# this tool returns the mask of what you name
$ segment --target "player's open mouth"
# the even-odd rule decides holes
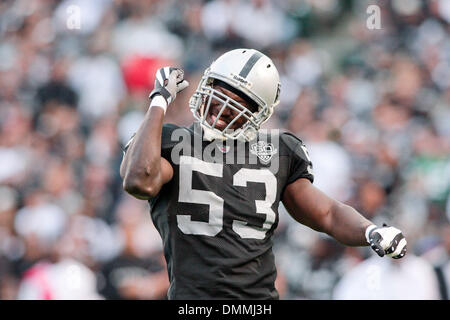
[[[216,123],[216,128],[224,129],[228,124],[229,123],[219,118]],[[211,115],[211,126],[216,121],[217,117],[216,115]]]

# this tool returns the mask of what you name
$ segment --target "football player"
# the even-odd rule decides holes
[[[399,229],[389,226],[376,226],[351,207],[333,199],[314,187],[312,165],[306,147],[299,138],[289,133],[263,133],[260,127],[272,114],[279,101],[280,89],[279,74],[272,60],[261,52],[251,49],[236,49],[221,55],[206,70],[189,104],[196,121],[189,128],[163,123],[165,113],[179,92],[189,86],[181,69],[172,67],[161,68],[157,71],[154,90],[150,94],[150,106],[140,127],[126,146],[120,170],[124,189],[136,198],[148,200],[152,219],[162,238],[170,282],[168,299],[279,299],[275,285],[276,271],[271,239],[278,222],[278,209],[280,200],[295,220],[320,232],[325,232],[343,244],[351,246],[371,246],[379,256],[387,256],[397,259],[406,254],[406,240]],[[247,151],[239,156],[239,144],[243,145]],[[204,156],[206,149],[215,155],[212,159]]]

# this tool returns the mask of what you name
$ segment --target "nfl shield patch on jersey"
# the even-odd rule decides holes
[[[264,141],[258,141],[258,142],[251,145],[250,148],[250,152],[255,155],[259,158],[261,162],[267,164],[277,152],[277,150],[273,145],[272,143],[268,143]]]

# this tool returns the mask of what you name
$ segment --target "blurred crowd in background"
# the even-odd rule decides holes
[[[119,174],[123,146],[140,125],[149,103],[147,97],[153,86],[155,72],[160,66],[172,65],[184,68],[190,87],[180,94],[167,111],[166,122],[189,126],[193,119],[187,104],[205,68],[224,51],[242,47],[259,49],[273,59],[281,75],[281,103],[265,127],[287,129],[305,141],[314,166],[315,185],[331,196],[354,207],[378,225],[385,223],[401,228],[408,241],[408,255],[401,260],[381,259],[367,247],[345,247],[334,240],[297,223],[280,207],[280,221],[274,239],[274,250],[278,267],[277,287],[283,299],[448,299],[450,284],[450,27],[450,0],[341,1],[335,0],[154,0],[150,1],[132,0],[1,0],[0,10],[0,299],[165,299],[168,281],[161,240],[150,219],[148,204],[125,194]],[[366,22],[370,15],[366,10],[371,3],[380,6],[381,29],[368,29]]]

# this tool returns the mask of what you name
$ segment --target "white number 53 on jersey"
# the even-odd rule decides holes
[[[216,177],[223,177],[223,165],[218,163],[209,163],[193,157],[187,156],[180,156],[179,202],[183,202],[209,205],[209,218],[208,222],[198,221],[192,221],[191,215],[177,215],[177,221],[178,227],[184,234],[213,236],[217,235],[223,228],[223,214],[224,200],[213,192],[202,190],[197,190],[192,188],[192,175],[193,171]],[[246,187],[248,182],[255,182],[264,183],[266,190],[266,198],[263,200],[255,200],[256,209],[256,213],[265,214],[266,218],[262,228],[248,225],[245,221],[234,220],[232,224],[232,228],[241,238],[264,239],[266,233],[271,227],[275,221],[276,215],[271,207],[275,201],[277,185],[276,177],[269,169],[257,169],[241,168],[233,177],[233,185],[238,186]]]

